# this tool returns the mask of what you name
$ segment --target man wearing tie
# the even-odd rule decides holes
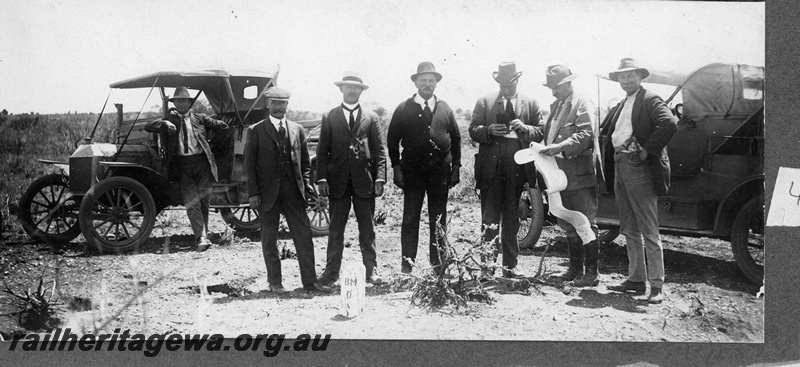
[[[566,65],[554,65],[547,68],[544,86],[549,88],[556,100],[550,107],[550,114],[544,128],[544,143],[547,147],[541,150],[541,154],[555,157],[559,168],[567,175],[567,188],[560,192],[563,205],[566,209],[577,211],[586,216],[596,237],[598,230],[595,219],[598,205],[595,170],[599,164],[599,147],[597,137],[598,129],[594,114],[594,107],[589,99],[574,93],[572,83],[576,77]],[[566,281],[573,281],[574,286],[594,286],[598,284],[598,266],[599,248],[597,239],[584,244],[575,227],[565,220],[558,218],[558,224],[565,230],[568,245],[569,267],[567,272],[560,277]]]
[[[460,132],[451,108],[448,104],[434,95],[434,90],[443,76],[436,72],[434,64],[430,62],[421,62],[411,78],[418,91],[415,95],[399,104],[392,116],[387,137],[387,144],[394,175],[393,182],[404,191],[404,204],[401,237],[402,256],[401,271],[406,274],[412,272],[412,263],[416,258],[418,243],[420,218],[423,201],[427,193],[428,199],[430,262],[436,272],[442,272],[439,251],[444,245],[444,234],[437,231],[437,220],[442,229],[446,228],[446,208],[449,189],[459,183],[459,170],[461,165]],[[400,149],[401,143],[403,148],[401,160]]]
[[[516,71],[515,62],[502,62],[493,76],[501,89],[479,99],[475,105],[469,131],[472,140],[479,143],[479,150],[475,160],[475,170],[476,186],[480,193],[483,237],[485,241],[494,241],[495,256],[502,248],[504,277],[520,278],[526,276],[517,267],[517,257],[519,253],[517,234],[519,227],[517,207],[526,179],[525,169],[514,161],[514,155],[518,150],[528,147],[532,139],[540,139],[542,134],[540,125],[541,115],[536,101],[517,92],[518,80],[523,73]]]
[[[285,293],[289,291],[282,285],[281,265],[277,245],[277,238],[280,213],[284,214],[296,250],[303,289],[314,291],[330,292],[330,288],[319,283],[316,276],[313,244],[310,223],[306,213],[308,195],[315,195],[310,180],[311,170],[304,129],[299,124],[289,121],[285,118],[290,92],[280,88],[271,88],[265,92],[269,114],[268,118],[248,127],[244,152],[244,166],[249,196],[250,207],[259,212],[262,248],[270,290],[277,293]]]
[[[218,172],[211,146],[223,145],[227,141],[228,125],[220,120],[213,119],[205,115],[188,112],[194,101],[186,87],[177,87],[170,101],[176,106],[165,119],[150,122],[145,125],[145,130],[149,132],[166,133],[165,146],[165,160],[167,168],[167,174],[171,181],[178,181],[198,252],[206,251],[212,244],[207,238],[208,232],[209,206],[213,182],[218,180]],[[208,137],[211,131],[215,133],[210,142]],[[179,246],[185,249],[191,246]]]
[[[366,273],[366,281],[373,284],[378,284],[382,281],[377,272],[374,223],[375,198],[382,195],[386,178],[386,158],[380,132],[378,116],[374,112],[364,109],[359,103],[360,94],[368,88],[357,74],[347,71],[341,81],[334,82],[343,94],[343,104],[334,108],[322,117],[321,128],[317,150],[317,180],[320,196],[330,197],[330,207],[331,220],[328,240],[326,269],[319,279],[320,284],[326,285],[334,283],[339,277],[344,247],[344,232],[352,203],[359,230],[359,244]]]

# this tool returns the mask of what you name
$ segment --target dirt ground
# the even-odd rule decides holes
[[[217,214],[211,213],[212,240],[221,244],[201,254],[193,250],[177,250],[176,243],[192,241],[188,223],[182,210],[167,210],[160,215],[150,239],[136,254],[101,254],[93,250],[85,251],[81,236],[55,254],[45,245],[25,242],[25,235],[6,233],[6,244],[0,247],[0,276],[11,288],[20,291],[34,286],[44,269],[46,287],[54,278],[59,299],[48,325],[86,332],[111,332],[116,328],[145,333],[221,333],[232,338],[241,333],[330,334],[337,339],[541,340],[701,342],[764,342],[764,297],[756,297],[759,287],[747,282],[734,263],[728,242],[663,235],[666,275],[666,300],[661,305],[649,305],[644,297],[612,292],[605,287],[624,281],[628,263],[623,238],[601,248],[600,286],[583,289],[537,284],[526,294],[490,291],[495,303],[470,302],[467,308],[446,307],[434,312],[410,305],[411,291],[392,286],[400,276],[400,222],[402,198],[390,193],[379,201],[377,210],[388,214],[384,223],[376,226],[379,269],[386,284],[366,287],[367,300],[362,314],[350,319],[340,313],[340,285],[336,283],[333,294],[319,294],[296,289],[301,287],[297,262],[289,258],[282,262],[284,286],[295,290],[283,297],[267,292],[266,272],[257,233],[232,233]],[[457,246],[466,246],[478,239],[479,203],[453,203],[448,208],[450,223],[448,239]],[[555,226],[544,227],[542,239],[555,239],[543,262],[548,271],[559,272],[567,270],[567,254],[562,232]],[[5,338],[26,331],[19,326],[11,296],[0,294],[0,334]],[[521,251],[518,264],[528,276],[537,272],[544,249],[543,240],[534,249]],[[345,263],[360,262],[355,221],[351,216],[346,235]],[[324,267],[327,237],[314,237],[317,271],[320,275]],[[294,250],[288,234],[284,233],[279,245]],[[418,260],[428,259],[427,246],[419,246]],[[421,225],[420,239],[428,238],[427,225]],[[413,271],[419,276],[426,270],[419,266]]]

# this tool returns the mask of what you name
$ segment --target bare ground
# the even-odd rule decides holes
[[[446,307],[434,312],[410,305],[410,290],[396,287],[400,264],[399,232],[402,198],[390,192],[379,201],[378,210],[388,213],[385,223],[376,227],[379,268],[387,284],[367,287],[367,301],[362,315],[348,319],[340,314],[340,288],[337,283],[332,294],[313,293],[297,289],[285,296],[277,296],[267,291],[266,273],[257,234],[231,232],[217,214],[212,214],[212,239],[222,244],[202,253],[177,249],[176,244],[191,241],[189,225],[182,211],[165,211],[159,217],[151,238],[136,254],[100,254],[93,250],[85,251],[81,236],[55,254],[42,244],[19,242],[27,238],[20,234],[5,235],[8,243],[0,248],[0,276],[15,291],[34,286],[44,268],[46,284],[56,278],[59,300],[47,327],[68,327],[85,332],[110,332],[117,328],[146,333],[183,333],[206,332],[235,336],[242,333],[329,334],[338,339],[546,340],[704,342],[764,342],[764,297],[756,298],[759,287],[747,282],[733,261],[728,242],[663,235],[667,278],[664,304],[648,305],[644,297],[608,291],[606,286],[624,281],[628,266],[623,238],[601,248],[600,286],[580,289],[539,283],[524,293],[492,291],[493,304],[470,302],[467,308]],[[478,238],[479,204],[458,203],[449,205],[450,225],[448,239],[457,246],[467,246]],[[547,252],[544,262],[547,271],[559,272],[567,269],[567,253],[558,228],[549,225],[544,230],[539,244],[551,238],[555,246]],[[21,329],[13,312],[17,311],[9,294],[0,293],[0,333],[5,339],[16,333],[43,331]],[[520,252],[520,268],[530,276],[538,270],[545,246],[538,245],[535,249]],[[355,221],[351,217],[346,234],[345,262],[360,262]],[[283,260],[284,285],[290,289],[301,287],[296,260]],[[317,273],[323,272],[327,237],[315,237]],[[420,246],[417,259],[428,259],[427,246]],[[285,234],[279,245],[294,250],[290,239]],[[420,238],[427,238],[427,225],[422,225]],[[419,266],[413,271],[419,276],[426,270]]]

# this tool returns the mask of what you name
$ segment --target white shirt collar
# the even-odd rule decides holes
[[[424,108],[426,100],[422,98],[422,97],[415,93],[414,97],[414,101],[418,104],[423,108]],[[427,100],[428,102],[428,106],[432,109],[433,109],[436,103],[437,98],[434,94],[430,99]]]
[[[345,102],[342,102],[342,105],[346,107],[351,110],[352,110],[359,106],[359,104],[357,103],[353,104],[349,104]]]
[[[269,118],[271,122],[274,126],[277,131],[281,122],[284,122],[284,128],[287,128],[287,124],[285,122],[285,118],[283,119],[277,119],[270,115],[269,114]]]

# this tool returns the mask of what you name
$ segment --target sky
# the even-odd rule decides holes
[[[289,108],[322,113],[341,103],[341,94],[334,84],[348,69],[359,73],[370,88],[362,94],[361,103],[392,109],[417,92],[410,78],[421,61],[432,61],[443,78],[434,93],[454,108],[471,109],[479,97],[499,89],[492,76],[501,61],[514,61],[521,74],[519,91],[538,100],[546,110],[554,97],[543,85],[547,65],[566,64],[578,75],[574,86],[598,103],[598,75],[617,69],[621,57],[632,57],[648,69],[687,73],[710,62],[731,62],[763,66],[765,62],[765,3],[645,1],[589,1],[445,0],[433,1],[383,0],[231,1],[207,0],[180,1],[148,0],[131,1],[101,0],[66,1],[38,0],[18,1],[0,0],[3,11],[0,15],[0,108],[13,113],[99,112],[113,82],[159,71],[216,68],[239,70],[279,71],[278,85],[293,92]],[[141,109],[145,93],[133,99],[124,93],[112,93],[110,103],[124,102],[127,112]],[[600,103],[623,94],[617,85],[602,81]],[[671,88],[656,90],[668,95]]]

